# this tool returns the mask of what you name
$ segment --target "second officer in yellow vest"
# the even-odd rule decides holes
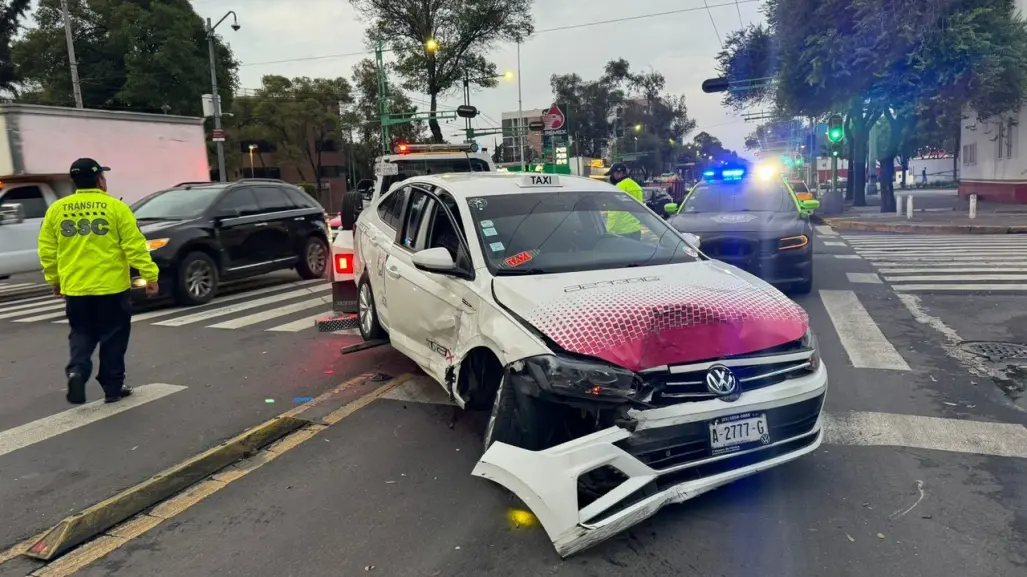
[[[46,281],[53,289],[54,295],[65,299],[66,313],[70,328],[70,359],[66,369],[68,401],[76,405],[86,402],[85,387],[92,371],[92,354],[99,344],[99,365],[97,380],[103,388],[106,402],[115,402],[133,392],[125,384],[125,360],[131,329],[130,269],[135,268],[146,282],[147,295],[157,295],[158,268],[151,259],[145,239],[130,208],[122,201],[107,194],[106,171],[111,170],[92,159],[82,158],[71,164],[70,175],[76,187],[75,194],[62,198],[49,207],[39,233],[38,253]]]
[[[610,211],[607,217],[607,232],[636,239],[641,239],[641,222],[629,212],[623,211]],[[644,203],[644,193],[640,185],[628,176],[628,170],[626,165],[622,163],[614,163],[606,174],[610,178],[610,182],[634,198],[640,203]]]

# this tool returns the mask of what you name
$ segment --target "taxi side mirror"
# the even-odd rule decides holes
[[[19,203],[12,203],[6,205],[0,206],[0,225],[7,225],[24,223],[25,218],[25,214],[23,206]]]
[[[686,243],[696,250],[699,250],[701,245],[701,241],[699,236],[691,233],[682,233]]]
[[[812,211],[819,208],[820,204],[819,200],[811,199],[809,200],[804,200],[800,202],[800,207],[805,210]]]
[[[672,203],[665,204],[664,211],[669,215],[674,215],[678,213],[679,207],[678,203]]]

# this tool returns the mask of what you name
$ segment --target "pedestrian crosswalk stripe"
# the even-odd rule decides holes
[[[55,319],[62,317],[66,314],[64,310],[57,311],[59,312],[40,315],[37,316],[19,319],[16,319],[12,322],[25,323],[32,322],[36,322]]]
[[[137,322],[171,315],[187,311],[194,311],[230,302],[234,302],[277,291],[292,287],[299,287],[324,282],[318,278],[314,280],[300,281],[284,285],[279,284],[248,291],[238,294],[215,298],[211,302],[204,305],[189,307],[172,307],[139,314],[133,315],[132,322]]]
[[[816,225],[815,228],[817,233],[822,236],[826,236],[835,237],[839,234],[828,225]]]
[[[846,275],[849,282],[860,284],[882,284],[882,281],[878,274],[874,273],[847,272]]]
[[[35,303],[30,307],[23,306],[17,308],[21,310],[15,310],[15,307],[0,310],[5,311],[0,314],[0,319],[4,319],[11,318],[56,310],[64,307],[64,302],[58,302],[45,305]]]
[[[840,341],[854,367],[907,371],[911,370],[907,363],[883,334],[877,324],[863,306],[854,292],[846,290],[820,290],[821,300],[835,328]]]
[[[323,312],[322,313],[294,321],[281,325],[267,329],[268,331],[277,332],[298,332],[316,327],[315,323],[319,319],[327,316],[327,313]]]
[[[900,292],[1018,292],[1026,290],[1023,281],[1027,281],[1027,235],[949,236],[919,235],[882,235],[864,234],[840,236],[857,254],[876,268],[893,290]]]
[[[134,387],[132,395],[124,398],[117,403],[108,404],[101,400],[78,406],[62,412],[4,431],[0,431],[0,456],[4,455],[57,436],[181,391],[188,387],[168,384],[157,383]]]
[[[314,293],[326,291],[331,289],[331,285],[325,284],[324,285],[311,287],[276,295],[232,305],[203,311],[181,317],[153,323],[158,326],[171,326],[175,327],[204,321],[213,318],[224,316],[270,304],[314,295]]]
[[[0,313],[45,306],[63,306],[63,301],[59,301],[53,296],[40,299],[22,299],[11,302],[18,303],[7,306],[0,306]]]
[[[0,295],[8,293],[19,292],[23,292],[28,289],[34,287],[40,287],[42,286],[35,283],[22,283],[12,284],[0,283]]]
[[[235,329],[258,324],[276,318],[305,311],[317,307],[323,310],[331,306],[332,300],[330,296],[326,296],[308,301],[303,301],[278,308],[260,312],[218,323],[210,326],[207,328]]]

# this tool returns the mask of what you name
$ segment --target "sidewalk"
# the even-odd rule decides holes
[[[902,214],[880,212],[880,197],[876,195],[867,197],[868,207],[854,207],[847,203],[842,215],[823,217],[824,222],[836,230],[933,234],[1027,234],[1027,205],[1016,205],[978,201],[976,219],[969,218],[969,200],[955,196],[955,191],[933,190],[896,190],[896,198],[902,197],[903,206],[907,195],[913,195],[913,209],[912,218],[907,218],[904,207]]]

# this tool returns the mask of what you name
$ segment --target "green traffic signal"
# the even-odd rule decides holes
[[[828,137],[831,142],[838,142],[842,139],[843,133],[842,129],[838,128],[832,128],[828,133]]]

